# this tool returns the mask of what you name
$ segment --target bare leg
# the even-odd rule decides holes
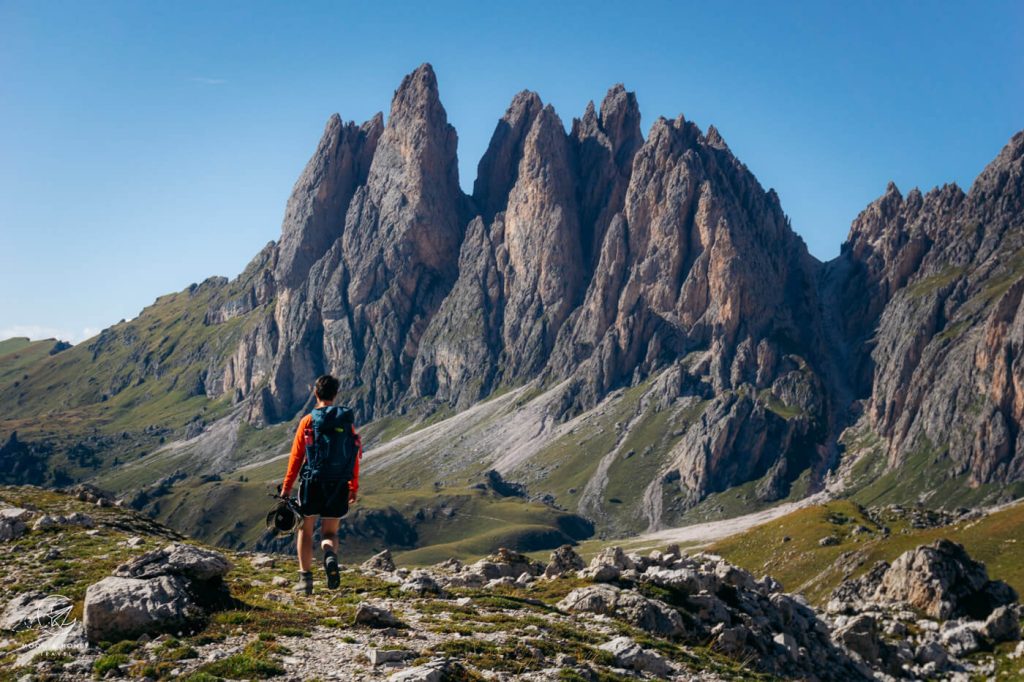
[[[331,518],[321,517],[321,537],[322,535],[321,549],[325,552],[328,550],[336,554],[338,549],[338,530],[340,523],[340,518]]]
[[[298,556],[299,570],[303,572],[307,572],[311,571],[313,556],[313,537],[316,517],[305,517],[302,524],[297,533],[297,552]]]

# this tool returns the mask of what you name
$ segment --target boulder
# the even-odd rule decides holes
[[[361,567],[365,570],[387,572],[392,572],[396,570],[396,566],[393,560],[390,550],[386,549],[362,563]]]
[[[748,643],[752,637],[750,629],[743,625],[738,625],[731,627],[726,627],[724,623],[719,623],[712,630],[714,649],[734,658],[740,658],[750,652],[750,647]]]
[[[17,508],[0,509],[0,541],[9,541],[14,540],[20,537],[27,531],[26,520],[31,516],[31,512],[25,509]]]
[[[898,557],[883,575],[874,596],[875,600],[902,601],[914,606],[933,618],[945,619],[966,616],[977,619],[985,619],[994,609],[1015,602],[1017,594],[1005,582],[989,580],[984,564],[972,560],[961,545],[942,539],[934,543],[911,550]]]
[[[172,575],[181,576],[200,581],[214,581],[223,577],[231,568],[231,564],[223,554],[215,551],[183,543],[175,542],[161,549],[148,552],[119,566],[113,574],[120,577],[143,578]]]
[[[566,544],[561,546],[552,552],[550,558],[549,562],[545,569],[543,574],[545,578],[553,578],[562,576],[571,571],[580,571],[585,568],[585,564],[580,556],[576,552],[571,545]]]
[[[416,654],[410,650],[390,649],[378,649],[374,648],[369,651],[368,655],[371,665],[377,666],[389,663],[399,663],[409,659],[416,658]]]
[[[620,571],[637,568],[634,563],[619,546],[614,546],[603,550],[591,560],[589,567],[591,570],[595,570],[605,565],[613,566]]]
[[[446,660],[435,660],[422,665],[406,669],[395,673],[387,678],[389,682],[441,682],[449,675],[450,665]]]
[[[880,657],[881,649],[881,643],[876,618],[866,615],[860,615],[854,617],[841,627],[837,628],[833,635],[833,639],[849,651],[853,652],[869,665],[877,665]]]
[[[355,624],[359,625],[363,625],[374,628],[391,628],[404,627],[404,624],[389,610],[363,602],[358,605],[354,620]]]
[[[79,512],[75,512],[68,515],[56,515],[45,514],[36,519],[33,525],[33,530],[40,531],[51,528],[73,526],[87,528],[93,528],[95,525],[94,519],[89,515]]]
[[[71,600],[61,595],[55,595],[47,596],[37,592],[30,592],[17,595],[8,602],[0,616],[0,629],[12,631],[30,627],[48,627],[54,624],[55,620],[67,615],[73,606]]]
[[[664,677],[674,672],[674,668],[666,659],[656,652],[643,648],[628,636],[621,636],[597,647],[614,655],[616,664],[621,667],[643,673],[644,672],[660,677]]]
[[[986,620],[982,629],[982,634],[993,644],[1010,641],[1016,641],[1021,639],[1021,633],[1020,620],[1016,610],[1012,607],[1002,606],[993,611]]]
[[[44,514],[36,519],[32,526],[34,531],[42,531],[60,525],[57,517],[55,517],[49,514]]]
[[[435,595],[443,593],[441,587],[429,572],[421,570],[416,570],[401,584],[400,589],[403,592],[407,592],[422,596],[430,594]]]
[[[583,573],[585,577],[595,582],[604,583],[612,582],[618,580],[622,573],[621,569],[613,565],[605,564],[588,567]]]
[[[784,649],[791,658],[796,659],[799,655],[799,648],[796,639],[792,634],[785,632],[776,634],[773,638],[773,641]]]
[[[181,576],[162,575],[146,579],[111,576],[89,586],[86,592],[83,618],[86,635],[91,642],[118,641],[137,637],[143,634],[150,634],[178,630],[199,621],[205,612],[196,602],[190,591],[187,579]]]
[[[257,554],[250,559],[250,563],[254,569],[271,569],[275,566],[276,560],[272,555],[266,554]]]
[[[484,577],[486,581],[509,577],[514,580],[524,573],[534,576],[540,576],[544,571],[544,566],[522,554],[506,548],[499,548],[498,552],[467,567],[469,573],[478,573]]]
[[[922,665],[932,665],[937,669],[941,670],[947,665],[949,658],[947,651],[939,642],[930,639],[918,647],[915,653],[915,661]]]
[[[845,581],[834,590],[826,608],[829,613],[858,613],[873,608],[906,604],[923,612],[931,618],[944,619],[966,617],[985,620],[996,608],[1017,602],[1017,594],[1005,582],[989,580],[984,564],[972,560],[961,545],[943,539],[905,552],[892,563],[878,562],[862,577]]]
[[[713,572],[699,570],[698,566],[668,569],[664,568],[655,568],[647,570],[642,576],[642,580],[658,586],[668,588],[686,594],[694,594],[702,592],[714,593],[718,591],[722,583],[721,579]]]
[[[958,623],[950,623],[951,627],[944,628],[940,635],[940,641],[942,645],[951,656],[959,658],[986,648],[986,643],[982,630],[983,624],[976,621],[967,621]]]
[[[668,637],[677,637],[687,634],[687,628],[679,612],[663,602],[647,598],[633,590],[623,590],[607,585],[597,585],[574,590],[556,605],[564,611],[575,612],[587,612],[619,617],[639,628],[659,636]]]

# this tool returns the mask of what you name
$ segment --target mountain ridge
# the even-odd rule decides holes
[[[850,480],[849,494],[880,495],[878,487],[906,466],[911,475],[893,484],[905,501],[945,485],[954,500],[1013,495],[1022,468],[1016,433],[1024,413],[1020,372],[1020,235],[1022,134],[1017,134],[967,193],[954,186],[903,195],[892,185],[855,220],[839,258],[822,264],[792,229],[775,192],[763,188],[712,125],[704,132],[686,118],[657,118],[644,138],[636,96],[618,84],[569,126],[535,92],[519,92],[497,125],[469,196],[459,187],[456,132],[447,120],[432,67],[424,65],[402,80],[386,122],[380,113],[361,125],[333,115],[288,201],[280,240],[267,245],[236,279],[214,278],[158,300],[137,318],[33,366],[17,384],[0,387],[0,403],[9,409],[2,431],[20,433],[1,454],[15,463],[51,451],[43,478],[94,479],[126,493],[174,476],[276,476],[267,462],[287,441],[289,423],[309,405],[309,383],[329,370],[342,378],[342,396],[368,422],[367,443],[381,445],[404,433],[423,435],[368,452],[367,472],[382,489],[424,490],[471,485],[490,469],[525,483],[536,500],[594,520],[599,533],[612,535],[657,529],[721,507],[732,489],[743,506],[768,504],[823,488],[836,469]],[[55,438],[44,415],[46,387],[69,384],[60,404],[72,427]]]

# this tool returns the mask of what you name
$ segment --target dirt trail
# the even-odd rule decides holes
[[[638,551],[644,549],[662,548],[666,545],[675,543],[704,545],[723,538],[743,532],[755,526],[768,522],[802,508],[827,502],[830,497],[822,492],[806,498],[742,516],[658,531],[641,535],[629,542],[629,550]]]

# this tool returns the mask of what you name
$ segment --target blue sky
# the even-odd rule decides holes
[[[434,65],[450,120],[458,128],[461,181],[467,189],[496,122],[515,93],[529,87],[553,104],[567,125],[614,83],[623,82],[638,95],[645,131],[656,117],[683,114],[703,128],[712,122],[765,187],[775,187],[794,227],[818,258],[835,256],[854,216],[893,180],[904,190],[955,181],[966,187],[1024,121],[1024,2],[755,2],[393,2],[273,3],[243,2],[53,2],[0,0],[0,338],[17,334],[81,339],[151,303],[158,296],[215,274],[235,276],[266,242],[277,238],[287,196],[333,111],[360,122],[387,108],[401,77],[426,60]]]

